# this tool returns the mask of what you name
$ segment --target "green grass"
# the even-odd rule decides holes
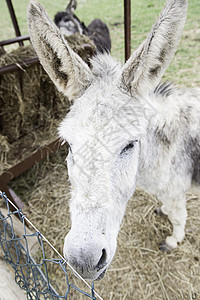
[[[182,40],[177,51],[176,56],[166,74],[164,78],[174,81],[179,84],[184,85],[197,85],[200,83],[199,64],[199,52],[200,31],[199,27],[200,21],[200,0],[190,0],[189,3],[188,16]],[[84,21],[87,26],[93,18],[100,18],[107,23],[110,29],[112,44],[112,55],[123,62],[124,58],[124,47],[123,6],[123,0],[78,0],[78,7],[76,13],[80,19]],[[134,50],[142,41],[146,36],[150,30],[165,2],[164,0],[144,0],[136,1],[132,0],[131,6],[132,24],[132,49]],[[14,36],[14,31],[9,16],[7,7],[5,1],[2,0],[0,15],[1,19],[0,40],[11,38]],[[27,34],[26,13],[28,2],[28,0],[13,0],[13,2],[22,34]],[[45,7],[51,18],[54,16],[57,11],[64,10],[68,2],[64,0],[51,1],[49,0],[39,0]]]

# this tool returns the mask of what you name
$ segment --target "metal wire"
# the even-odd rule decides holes
[[[69,299],[69,293],[72,293],[72,289],[73,289],[89,298],[94,300],[99,299],[103,300],[94,289],[94,283],[90,286],[67,262],[62,256],[39,231],[23,213],[23,212],[14,205],[7,197],[4,193],[0,191],[0,200],[4,201],[7,207],[7,216],[5,216],[0,212],[0,247],[2,248],[4,255],[4,260],[11,265],[15,273],[15,280],[20,287],[21,288],[26,291],[27,299],[33,300],[48,299]],[[51,282],[51,276],[49,273],[48,268],[49,264],[53,265],[57,268],[61,268],[66,281],[66,291],[64,295],[59,295]],[[72,270],[76,277],[83,281],[90,291],[88,293],[80,289],[69,281],[67,272],[67,268]],[[32,238],[37,239],[41,253],[40,262],[36,262],[30,253],[29,247],[30,239]],[[17,236],[14,231],[13,220],[13,215],[17,215],[22,222],[24,234],[20,237]],[[55,259],[47,259],[45,251],[44,242],[48,244],[48,246],[52,248],[59,258]],[[33,234],[27,234],[25,223],[26,221],[34,230]]]

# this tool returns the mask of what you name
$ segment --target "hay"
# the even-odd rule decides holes
[[[89,59],[93,56],[96,50],[96,47],[93,41],[88,37],[84,35],[80,35],[79,33],[74,33],[76,34],[72,35],[65,37],[65,38],[68,42],[73,50],[80,56],[81,56],[84,61],[88,63],[89,63]]]
[[[55,139],[57,135],[55,129],[59,121],[65,116],[70,104],[67,98],[57,91],[54,85],[39,63],[26,69],[20,69],[16,71],[10,72],[0,76],[0,143],[2,140],[4,144],[0,144],[0,157],[1,159],[0,174],[7,168],[12,166],[33,152],[33,150],[42,145],[51,142],[53,137]],[[19,63],[30,58],[34,58],[36,54],[32,46],[20,47],[10,53],[6,53],[0,56],[0,67]],[[94,52],[95,48],[94,44],[87,37],[77,34],[70,37],[68,41],[73,50],[82,57],[86,62]],[[84,45],[90,45],[90,47],[84,47]]]
[[[198,206],[200,204],[198,199],[192,198],[188,203],[188,219],[186,229],[186,237],[178,249],[169,254],[164,254],[158,250],[158,245],[171,231],[171,226],[167,218],[163,218],[155,215],[154,210],[159,204],[155,198],[137,189],[134,197],[129,201],[127,209],[119,235],[117,252],[113,262],[107,272],[106,276],[102,281],[95,283],[95,288],[104,299],[112,299],[119,300],[123,299],[158,300],[200,299],[200,222]],[[12,185],[15,191],[21,191],[20,195],[23,200],[27,202],[25,209],[26,215],[41,231],[62,254],[64,238],[70,227],[70,219],[68,207],[69,193],[69,186],[66,167],[64,161],[68,149],[63,148],[47,162],[36,166],[31,170],[22,178],[18,178]],[[52,278],[54,278],[56,287],[63,292],[66,288],[63,274],[56,269],[52,269]],[[70,280],[83,289],[85,287],[79,281],[70,275]],[[85,299],[85,297],[75,293],[74,291],[72,299]],[[54,257],[53,253],[48,246],[48,257]]]
[[[0,46],[0,56],[6,53],[4,48],[2,47],[4,46]]]

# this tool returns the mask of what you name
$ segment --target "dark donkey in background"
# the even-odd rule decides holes
[[[106,24],[99,19],[94,19],[88,26],[87,28],[84,23],[85,22],[80,21],[78,17],[74,14],[74,12],[77,6],[77,1],[75,0],[70,0],[70,1],[65,11],[58,12],[55,16],[54,19],[55,24],[57,25],[60,30],[62,34],[68,36],[77,32],[81,34],[87,35],[93,41],[97,48],[98,52],[102,53],[105,51],[110,52],[111,48],[111,42],[109,30]]]
[[[200,89],[179,89],[167,84],[160,84],[163,74],[170,63],[175,53],[184,27],[187,11],[187,0],[168,0],[162,12],[147,38],[132,55],[123,67],[108,54],[98,55],[92,59],[90,69],[72,50],[63,38],[56,26],[48,17],[42,6],[34,1],[30,2],[28,17],[31,39],[42,64],[57,87],[61,91],[73,101],[70,111],[60,125],[59,132],[61,138],[69,144],[69,150],[67,161],[69,178],[72,186],[70,206],[72,227],[66,238],[64,246],[64,255],[71,265],[85,278],[93,280],[102,278],[112,260],[115,253],[117,242],[117,237],[127,202],[134,193],[136,185],[157,196],[162,204],[160,211],[167,215],[173,226],[173,231],[159,247],[163,250],[172,250],[184,239],[187,214],[186,207],[186,193],[191,186],[199,186],[200,182]]]

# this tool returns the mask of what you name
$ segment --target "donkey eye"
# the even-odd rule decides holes
[[[133,149],[135,144],[138,140],[136,140],[131,142],[127,145],[127,146],[123,148],[123,149],[120,153],[120,155],[122,155],[128,151],[128,150]]]

